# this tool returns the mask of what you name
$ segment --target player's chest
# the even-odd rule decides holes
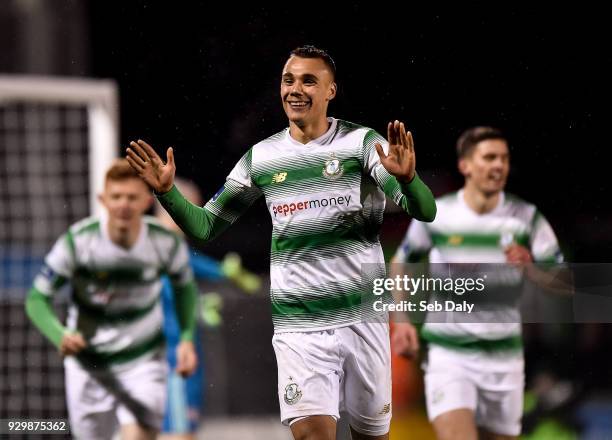
[[[336,147],[329,147],[296,148],[277,154],[262,154],[254,156],[252,166],[252,180],[262,191],[267,199],[281,198],[287,196],[338,190],[349,189],[360,185],[363,166],[358,145],[345,145]]]
[[[433,224],[427,225],[434,245],[450,248],[457,247],[496,247],[503,248],[513,242],[519,243],[523,245],[527,245],[531,227],[529,223],[520,218],[502,213],[498,215],[476,216],[469,213],[448,211],[440,213]]]

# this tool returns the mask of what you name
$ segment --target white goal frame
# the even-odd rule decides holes
[[[86,106],[87,110],[89,130],[89,183],[90,187],[89,204],[91,214],[99,214],[101,209],[96,196],[103,191],[104,174],[117,154],[119,143],[119,112],[118,85],[112,80],[103,80],[24,75],[0,75],[0,103],[21,102],[67,104],[76,104]]]

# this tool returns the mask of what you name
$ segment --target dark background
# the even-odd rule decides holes
[[[86,12],[89,18],[90,76],[115,78],[120,85],[122,142],[141,137],[151,142],[160,152],[174,145],[179,173],[198,182],[208,198],[216,191],[235,162],[253,144],[287,126],[278,92],[281,68],[291,48],[307,43],[327,49],[337,62],[339,95],[330,108],[330,115],[372,127],[384,134],[387,120],[403,119],[415,136],[418,168],[437,195],[462,185],[455,166],[454,143],[461,131],[472,125],[496,125],[508,134],[512,150],[512,173],[507,190],[537,204],[556,230],[568,259],[581,262],[609,261],[612,239],[607,185],[609,136],[602,135],[603,112],[599,113],[609,97],[609,33],[598,23],[600,12],[574,9],[522,10],[479,8],[415,11],[413,7],[304,5],[293,9],[221,5],[217,12],[204,5],[159,6],[149,2],[91,2]],[[228,247],[236,248],[261,269],[266,270],[270,222],[261,202],[238,226],[206,250],[216,255]],[[396,246],[407,220],[390,214],[382,238],[389,247]]]
[[[329,111],[330,115],[372,127],[384,134],[388,120],[402,119],[413,133],[417,152],[417,170],[437,195],[459,188],[463,182],[456,169],[454,144],[461,131],[473,125],[494,125],[505,131],[510,141],[513,166],[507,190],[537,205],[555,229],[567,259],[574,262],[609,262],[612,249],[612,210],[609,204],[609,159],[610,137],[604,125],[609,115],[611,41],[607,13],[584,6],[513,9],[476,3],[450,9],[420,9],[414,4],[395,6],[382,4],[340,6],[310,3],[275,6],[245,6],[236,2],[216,3],[214,11],[209,2],[176,2],[171,6],[154,1],[4,0],[0,3],[0,73],[55,75],[114,79],[120,87],[121,153],[131,139],[143,138],[161,152],[173,145],[179,174],[200,184],[206,199],[214,194],[241,155],[252,145],[288,125],[280,104],[279,83],[281,70],[290,50],[302,44],[314,44],[328,50],[337,63],[339,92]],[[269,342],[272,331],[267,302],[229,297],[226,302],[224,331],[206,333],[209,411],[220,413],[277,412],[275,365]],[[591,326],[592,337],[568,327],[567,333],[576,333],[574,343],[529,345],[535,355],[550,364],[569,364],[565,375],[601,385],[603,378],[610,380],[608,354],[609,326]],[[231,230],[203,250],[219,258],[229,250],[239,251],[248,267],[265,275],[268,269],[271,222],[261,200]],[[382,239],[387,257],[395,250],[409,221],[403,214],[390,212],[385,218]]]
[[[472,3],[459,7],[422,10],[415,5],[316,5],[248,6],[231,2],[221,3],[183,2],[172,6],[150,1],[6,0],[0,9],[0,72],[111,78],[119,83],[121,106],[121,149],[136,137],[146,139],[161,152],[174,145],[179,173],[196,181],[208,197],[215,193],[239,157],[253,144],[287,126],[278,93],[281,68],[291,48],[312,43],[328,50],[337,63],[339,95],[330,108],[330,115],[369,126],[383,133],[389,120],[403,119],[415,136],[418,170],[437,195],[458,188],[462,183],[455,164],[454,141],[465,128],[475,125],[494,125],[504,130],[511,143],[512,169],[508,190],[536,204],[555,228],[568,261],[581,262],[608,262],[612,243],[612,211],[608,205],[608,153],[610,141],[604,127],[610,95],[610,35],[603,11],[588,6],[511,8]],[[265,271],[268,259],[270,221],[261,201],[233,230],[205,249],[218,257],[227,249],[237,249],[260,270]],[[408,220],[402,215],[388,214],[382,237],[387,256],[398,243]]]

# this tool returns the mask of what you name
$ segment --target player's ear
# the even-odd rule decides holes
[[[104,206],[106,206],[104,195],[103,193],[99,193],[97,196],[97,198],[100,204]]]
[[[464,158],[462,158],[458,160],[458,169],[461,174],[465,177],[469,177],[469,166],[468,161]]]
[[[335,98],[337,91],[337,84],[334,82],[332,82],[330,86],[329,93],[327,99],[327,101],[330,101]]]
[[[151,193],[149,193],[148,196],[148,198],[146,202],[146,210],[144,211],[147,211],[152,208],[155,199]]]

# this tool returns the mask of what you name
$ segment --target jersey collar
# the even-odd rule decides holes
[[[460,204],[462,206],[470,212],[477,216],[485,216],[495,214],[504,205],[505,201],[505,192],[501,191],[499,199],[497,205],[490,211],[484,214],[480,214],[473,210],[466,202],[464,196],[464,190],[460,189],[457,193],[458,201]]]
[[[303,144],[296,140],[291,137],[289,128],[286,128],[285,139],[290,143],[297,146],[323,145],[329,143],[333,137],[337,127],[337,119],[331,117],[327,117],[327,120],[330,124],[329,129],[322,135],[316,139],[312,140],[305,144]]]

